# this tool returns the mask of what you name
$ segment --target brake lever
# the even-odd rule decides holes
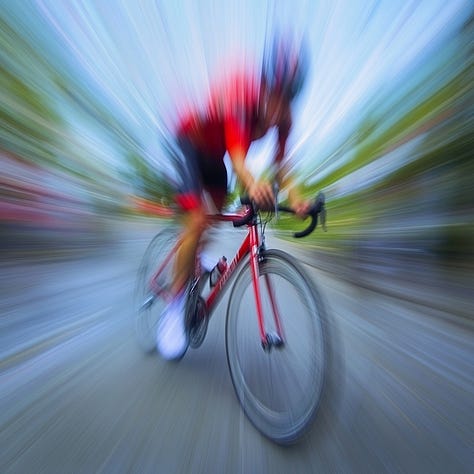
[[[322,228],[324,232],[327,232],[326,219],[326,210],[325,206],[323,206],[320,213],[320,220]]]
[[[319,214],[320,216],[320,222],[324,232],[326,232],[327,231],[326,220],[325,196],[323,192],[319,192],[316,201],[320,206]]]
[[[273,184],[274,204],[274,212],[276,220],[278,221],[279,217],[278,197],[279,190],[279,186],[277,182],[274,182]]]
[[[314,231],[317,226],[318,220],[318,214],[321,218],[320,222],[322,225],[324,231],[326,231],[326,227],[325,200],[325,195],[321,192],[319,192],[312,207],[310,213],[306,216],[311,218],[311,223],[307,228],[300,232],[294,233],[294,238],[301,238],[306,236],[310,234]]]

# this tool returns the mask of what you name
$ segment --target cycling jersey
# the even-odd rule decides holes
[[[176,201],[185,209],[191,209],[199,206],[201,192],[203,188],[210,192],[218,208],[222,206],[227,190],[227,175],[223,161],[226,152],[246,155],[252,141],[262,137],[268,130],[262,123],[261,116],[260,83],[253,75],[243,73],[234,75],[217,84],[210,94],[207,104],[203,107],[189,107],[180,114],[176,135],[178,143],[184,156],[187,170],[181,175],[183,182]],[[280,145],[286,142],[290,126],[279,128]]]
[[[190,108],[182,113],[178,128],[178,137],[184,137],[202,154],[217,160],[222,159],[227,151],[231,152],[234,148],[238,147],[247,152],[258,122],[259,84],[251,75],[235,75],[229,79],[216,85],[210,96],[208,103],[202,109],[198,107]]]

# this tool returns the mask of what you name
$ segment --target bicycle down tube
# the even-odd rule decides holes
[[[249,262],[252,278],[252,283],[254,294],[257,313],[260,337],[263,346],[267,346],[267,336],[265,331],[262,304],[261,294],[259,282],[259,238],[257,226],[254,224],[250,224],[246,238],[238,250],[234,258],[228,266],[205,301],[207,313],[210,314],[222,293],[225,286],[233,274],[239,264],[246,255],[250,254],[250,262]],[[273,292],[268,279],[266,279],[278,334],[281,338],[281,331],[278,313],[273,296]]]

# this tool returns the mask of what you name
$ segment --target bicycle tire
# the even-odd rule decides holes
[[[267,276],[274,286],[285,341],[283,346],[264,351],[260,339],[250,269],[248,265],[242,269],[235,282],[228,304],[226,324],[226,347],[227,359],[233,385],[238,399],[244,412],[253,425],[264,435],[279,444],[292,444],[303,436],[312,424],[322,400],[327,368],[327,340],[325,336],[326,318],[325,308],[316,288],[293,257],[279,250],[266,250],[259,265],[259,279],[262,296],[262,304],[266,329],[273,324],[273,316],[269,317],[270,308],[268,294],[264,281]]]
[[[143,307],[146,300],[152,295],[149,286],[149,282],[155,271],[159,268],[171,251],[176,242],[178,232],[178,228],[174,226],[170,226],[161,230],[152,240],[148,246],[141,261],[138,272],[135,291],[135,333],[139,344],[145,352],[153,352],[156,348],[156,331],[158,322],[162,312],[168,302],[165,296],[166,290],[172,282],[172,271],[174,263],[174,257],[168,262],[161,273],[157,283],[163,288],[164,292],[160,295],[154,294],[153,302],[147,307]]]

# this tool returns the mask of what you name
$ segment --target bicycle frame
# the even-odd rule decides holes
[[[253,290],[257,313],[259,332],[262,345],[264,348],[268,347],[268,339],[264,323],[261,292],[259,281],[259,253],[262,245],[262,241],[259,234],[257,216],[247,225],[247,234],[232,260],[213,288],[210,293],[204,301],[207,312],[210,315],[215,307],[227,284],[235,272],[237,268],[247,255],[250,255],[250,265]],[[275,321],[275,325],[280,341],[283,341],[280,319],[272,286],[268,276],[265,281],[268,291]],[[234,222],[241,219],[242,215],[230,214],[215,214],[209,216],[211,220],[219,222],[224,221]]]
[[[226,285],[238,266],[246,256],[250,254],[250,266],[256,306],[260,336],[263,348],[268,349],[274,346],[281,346],[284,342],[280,318],[273,289],[268,276],[264,277],[274,317],[275,326],[277,333],[276,337],[265,332],[262,303],[259,281],[259,265],[260,253],[263,243],[260,238],[258,230],[258,215],[250,201],[245,203],[249,206],[245,215],[215,213],[207,216],[211,222],[232,222],[236,228],[247,224],[248,230],[247,235],[227,269],[220,277],[210,294],[204,299],[204,303],[207,315],[211,314]],[[324,230],[326,230],[325,223],[326,217],[324,193],[320,192],[306,215],[311,217],[311,224],[302,231],[294,233],[294,238],[300,238],[309,235],[316,228],[318,221],[318,215],[321,215],[321,222]],[[161,266],[152,277],[150,283],[150,290],[156,294],[162,290],[156,284],[158,276],[177,250],[180,242],[177,242]],[[275,208],[280,211],[292,213],[295,212],[290,208],[276,204]],[[142,306],[145,307],[152,304],[154,298],[152,294]],[[199,273],[195,275],[197,282],[201,275]],[[171,296],[165,292],[165,299]],[[199,265],[199,261],[196,270]]]
[[[263,313],[261,291],[259,281],[259,256],[262,245],[262,240],[259,233],[257,215],[247,224],[247,234],[232,260],[211,291],[204,300],[206,312],[209,318],[223,293],[228,283],[238,267],[249,254],[250,256],[249,262],[251,271],[253,291],[256,306],[260,338],[263,347],[268,348],[270,344],[265,328]],[[272,286],[268,276],[264,281],[267,288],[274,317],[279,342],[283,342],[283,336],[280,322],[280,318],[277,307]],[[160,267],[155,272],[150,281],[151,290],[155,293],[159,293],[161,291],[156,282],[163,269],[170,260],[179,247],[179,241],[174,246]],[[211,222],[235,222],[242,219],[242,215],[236,214],[218,214],[210,214],[208,217]]]

